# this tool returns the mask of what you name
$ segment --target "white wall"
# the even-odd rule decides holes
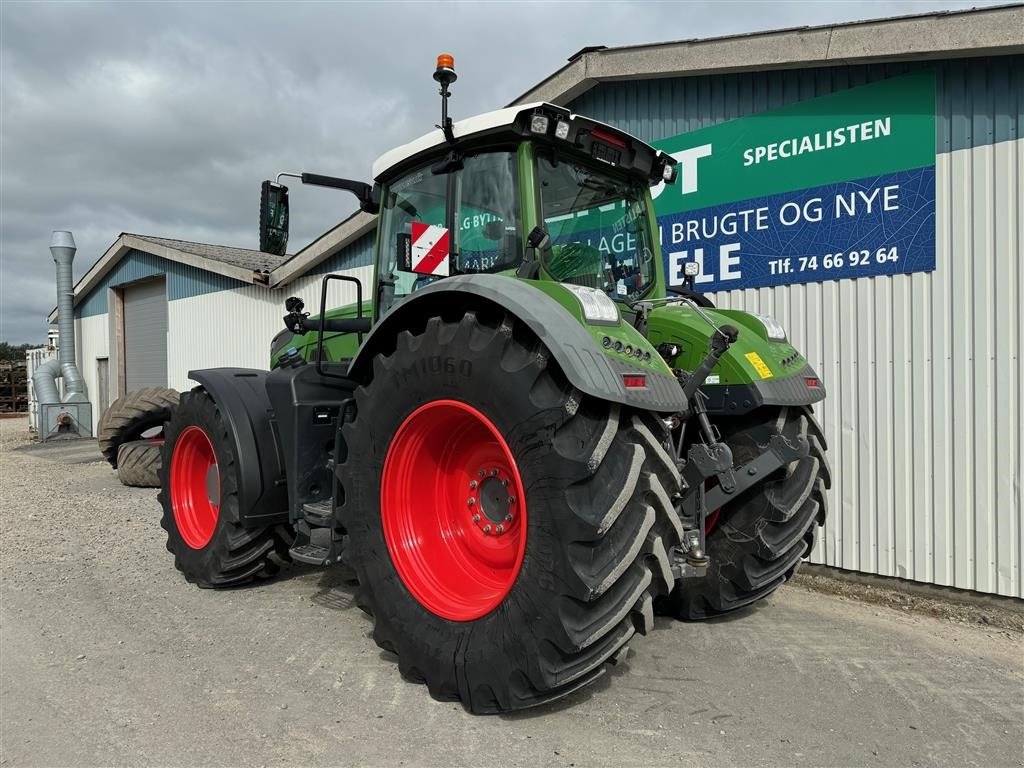
[[[1024,340],[1024,266],[1021,262],[1024,234],[1024,140],[1019,139],[936,156],[937,269],[933,272],[758,289],[715,294],[717,305],[775,315],[821,375],[829,396],[818,409],[824,423],[833,473],[829,517],[811,560],[847,569],[1018,597],[1024,596],[1024,526],[1021,513]]]
[[[187,376],[188,370],[216,367],[244,367],[266,369],[269,365],[271,339],[283,329],[284,303],[289,296],[298,296],[305,301],[307,311],[314,314],[318,312],[323,275],[314,275],[293,282],[281,290],[271,290],[258,286],[247,286],[168,302],[168,386],[185,391],[196,385]],[[328,308],[355,303],[355,285],[340,281],[331,281],[328,296]],[[370,300],[373,267],[367,266],[337,273],[359,278],[363,282],[363,301]]]
[[[75,324],[77,362],[86,384],[87,394],[92,405],[93,427],[94,436],[101,413],[101,404],[104,400],[99,393],[97,358],[108,358],[108,331],[109,315],[105,313],[76,319]],[[113,372],[109,375],[117,375]]]

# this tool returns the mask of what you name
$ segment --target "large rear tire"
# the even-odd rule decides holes
[[[765,450],[768,434],[781,433],[791,438],[797,435],[805,436],[810,444],[810,454],[782,469],[708,517],[707,552],[710,558],[707,574],[701,578],[681,580],[666,603],[666,612],[680,619],[701,620],[730,612],[765,598],[794,575],[801,562],[813,548],[817,528],[824,523],[826,512],[825,491],[831,484],[830,470],[826,460],[824,436],[809,407],[800,408],[763,409],[742,420],[719,423],[725,442],[730,445],[737,467],[751,460]]]
[[[681,525],[670,501],[680,482],[675,466],[663,447],[663,424],[655,417],[583,396],[567,383],[542,344],[509,316],[468,313],[448,322],[434,316],[418,333],[402,332],[392,353],[375,358],[371,383],[356,390],[357,417],[343,429],[348,459],[338,470],[347,495],[340,514],[350,536],[349,559],[360,580],[360,602],[374,618],[374,640],[396,656],[404,678],[425,683],[434,698],[460,701],[472,713],[492,713],[531,706],[562,696],[596,679],[620,656],[633,634],[653,627],[653,598],[668,592],[673,582],[667,552],[680,541]]]
[[[175,389],[155,387],[135,390],[114,401],[103,414],[97,427],[97,438],[100,452],[113,468],[118,468],[118,449],[122,444],[142,439],[145,432],[147,438],[159,438],[163,426],[179,403],[180,393]]]
[[[161,488],[158,498],[163,510],[161,525],[168,533],[167,548],[175,557],[175,565],[188,581],[205,588],[237,586],[278,572],[278,559],[286,559],[293,536],[288,526],[246,528],[239,523],[240,516],[235,446],[231,432],[215,401],[203,388],[198,387],[183,395],[166,428],[164,448],[159,473]]]

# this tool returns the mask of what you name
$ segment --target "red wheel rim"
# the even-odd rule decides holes
[[[174,446],[171,462],[170,479],[170,491],[172,510],[177,528],[182,538],[188,546],[194,549],[201,549],[206,546],[212,537],[219,517],[220,495],[219,469],[212,444],[207,434],[202,428],[193,425],[186,428],[179,436]]]
[[[417,409],[402,423],[390,444],[382,473],[381,506],[383,533],[390,555],[401,580],[421,605],[440,617],[456,621],[470,621],[485,615],[501,603],[515,582],[524,557],[527,534],[525,496],[522,481],[510,449],[494,424],[481,412],[462,402],[438,399]]]

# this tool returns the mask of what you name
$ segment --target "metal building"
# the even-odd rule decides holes
[[[256,251],[123,233],[78,282],[74,291],[78,359],[93,408],[94,428],[109,403],[130,390],[152,386],[167,386],[184,391],[195,385],[186,375],[190,369],[222,366],[267,367],[270,341],[282,327],[285,299],[291,295],[318,299],[322,274],[330,272],[349,274],[370,284],[373,237],[363,222],[356,238],[342,251],[337,232],[353,233],[350,218],[290,258]],[[355,302],[355,289],[348,284],[333,281],[327,298],[331,306]]]
[[[830,394],[821,411],[834,467],[830,517],[810,559],[835,567],[1016,597],[1024,597],[1024,524],[1021,513],[1023,336],[1024,163],[1024,6],[1013,6],[620,48],[590,47],[513,103],[547,100],[612,123],[681,157],[681,190],[656,199],[669,277],[682,259],[702,259],[702,278],[717,304],[774,315],[824,378]],[[374,217],[360,212],[287,260],[263,253],[130,235],[121,236],[75,288],[80,356],[97,414],[130,383],[157,381],[165,359],[167,385],[187,388],[187,369],[220,365],[263,366],[287,294],[314,296],[321,274],[336,270],[371,279]],[[675,237],[697,220],[733,223],[751,198],[781,212],[795,205],[801,226],[750,235],[741,247],[709,236],[700,244]],[[854,202],[889,206],[891,193],[900,240],[890,242],[885,219],[853,210]],[[729,167],[723,145],[752,136],[770,136]],[[822,188],[849,219],[843,227],[822,228]],[[674,194],[705,200],[695,181],[697,167],[711,168],[715,198],[692,204]],[[843,165],[837,131],[863,149]],[[748,175],[759,169],[781,169],[800,154],[771,180]],[[826,252],[809,249],[815,238],[833,238]],[[839,120],[835,129],[811,135],[812,126]],[[130,314],[138,308],[150,321],[137,327]],[[800,258],[814,262],[821,272],[800,271]],[[772,125],[792,131],[771,139]],[[339,290],[332,302],[354,301]]]
[[[810,559],[841,568],[1017,597],[1024,596],[1022,494],[1022,356],[1024,276],[1021,260],[1024,226],[1024,8],[1017,6],[637,47],[585,50],[517,101],[554,101],[656,142],[761,114],[775,121],[796,105],[807,120],[814,114],[810,105],[821,97],[917,74],[934,81],[934,217],[923,225],[934,230],[930,270],[804,282],[714,292],[716,304],[774,315],[823,376],[830,392],[822,410],[834,472],[829,521]]]

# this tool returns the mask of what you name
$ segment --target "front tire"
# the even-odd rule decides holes
[[[278,572],[277,560],[286,558],[292,535],[286,526],[247,528],[240,525],[237,466],[233,436],[215,401],[202,387],[184,394],[165,429],[165,441],[159,473],[161,488],[158,498],[163,510],[161,525],[168,533],[167,548],[174,556],[176,566],[188,581],[206,589],[237,586]]]
[[[360,580],[360,600],[375,619],[374,640],[396,656],[404,678],[425,683],[434,698],[460,701],[473,713],[492,713],[532,706],[566,694],[598,678],[637,631],[646,632],[653,624],[653,599],[672,588],[668,552],[679,540],[682,528],[671,502],[680,482],[673,463],[662,447],[664,427],[657,418],[584,396],[570,386],[540,343],[509,316],[483,317],[469,312],[455,322],[432,317],[418,334],[402,332],[392,353],[375,358],[372,382],[356,391],[357,417],[343,429],[348,459],[338,470],[347,496],[340,513],[350,537],[349,558]]]
[[[822,430],[808,407],[762,409],[741,420],[720,424],[725,442],[731,447],[737,467],[751,460],[765,449],[767,436],[780,433],[789,438],[804,436],[811,446],[808,456],[793,462],[708,516],[707,551],[710,561],[705,577],[681,580],[667,602],[666,612],[685,620],[699,620],[725,614],[764,599],[795,574],[801,562],[813,549],[817,527],[824,524],[826,513],[826,491],[831,482]]]

